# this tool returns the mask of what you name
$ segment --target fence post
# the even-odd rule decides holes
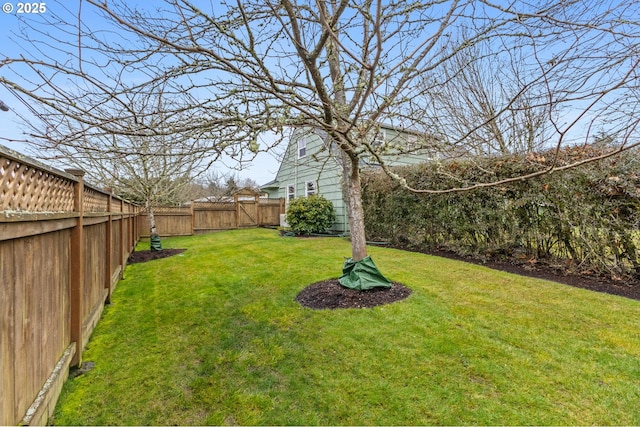
[[[195,235],[195,201],[193,200],[191,200],[190,208],[191,218],[191,234],[192,236]]]
[[[234,196],[235,212],[235,228],[239,228],[239,208],[240,210],[239,202],[239,198],[238,194],[235,194]]]
[[[111,302],[112,284],[112,265],[113,231],[112,233],[113,221],[112,203],[113,195],[110,189],[107,204],[108,220],[106,224],[105,240],[106,262],[105,283],[105,287],[108,291],[106,304]]]
[[[135,223],[137,222],[137,218],[134,216],[134,212],[133,207],[130,203],[127,203],[129,215],[130,215],[129,224],[129,242],[127,250],[127,253],[131,253],[134,247],[136,242],[135,235]]]
[[[140,236],[140,227],[139,220],[140,210],[141,210],[139,206],[135,206],[133,209],[135,214],[135,218],[133,224],[134,228],[132,247],[136,245],[139,240]]]
[[[129,215],[130,213],[129,232],[129,244],[127,249],[127,253],[131,253],[134,247],[136,242],[135,235],[135,224],[137,219],[133,214],[135,213],[131,204],[127,202],[128,209]]]
[[[125,259],[124,258],[126,252],[125,249],[125,242],[126,242],[124,233],[125,229],[125,221],[130,221],[127,216],[125,220],[125,215],[124,206],[125,208],[124,200],[120,199],[120,214],[121,212],[119,227],[119,242],[118,261],[120,268],[120,279],[124,278]]]
[[[82,305],[83,299],[84,267],[84,244],[83,229],[84,203],[83,199],[84,193],[84,183],[83,181],[84,171],[77,169],[68,169],[67,172],[75,176],[78,180],[74,185],[74,210],[78,215],[75,227],[71,230],[70,253],[70,333],[71,341],[76,343],[76,351],[71,362],[71,366],[76,366],[80,365],[82,361],[83,345],[83,336],[82,323],[83,309]]]
[[[256,219],[257,225],[259,228],[262,224],[261,223],[262,219],[261,216],[260,199],[259,194],[256,194],[255,196],[256,212]]]

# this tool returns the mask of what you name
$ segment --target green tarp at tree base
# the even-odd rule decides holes
[[[369,255],[361,260],[356,262],[351,258],[347,259],[343,267],[343,274],[339,279],[340,284],[345,287],[358,290],[366,290],[378,287],[390,288],[392,284],[379,270]]]
[[[153,251],[158,251],[162,250],[160,236],[156,235],[152,235],[150,238],[150,250]]]

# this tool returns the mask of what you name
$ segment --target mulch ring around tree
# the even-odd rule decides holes
[[[341,285],[336,278],[324,281],[315,283],[306,287],[297,296],[295,300],[304,306],[315,309],[334,309],[357,308],[368,308],[387,304],[402,300],[408,297],[412,292],[408,287],[396,282],[392,282],[392,288],[385,288],[379,287],[368,290],[358,290],[347,288]]]
[[[528,265],[506,261],[490,260],[480,260],[459,256],[446,251],[432,251],[423,253],[484,265],[491,268],[521,275],[545,279],[572,286],[625,297],[636,300],[640,300],[640,279],[615,280],[600,276],[581,274],[572,274],[544,264]],[[378,288],[366,291],[353,290],[340,285],[337,279],[333,279],[310,285],[299,293],[296,299],[301,305],[316,309],[359,308],[373,307],[391,303],[407,298],[411,294],[411,290],[404,285],[394,282],[392,288]],[[131,254],[128,261],[129,264],[144,262],[168,257],[182,253],[187,249],[164,249],[160,251],[136,251]]]
[[[186,249],[164,249],[157,251],[145,250],[139,251],[135,251],[129,256],[128,261],[129,264],[140,263],[158,259],[166,258],[172,256],[182,253],[186,251]]]

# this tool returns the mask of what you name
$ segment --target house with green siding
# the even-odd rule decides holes
[[[287,203],[297,197],[306,197],[316,194],[320,194],[332,202],[336,213],[336,220],[331,231],[338,232],[348,232],[348,215],[342,191],[342,168],[340,162],[340,150],[331,143],[324,131],[308,128],[298,128],[293,131],[276,176],[274,180],[260,187],[262,191],[268,193],[269,198],[285,198]],[[420,141],[425,139],[418,134],[389,127],[381,126],[379,132],[372,137],[371,145],[380,149],[387,164],[393,166],[410,165],[432,160],[434,156],[423,149],[413,149],[423,145]],[[361,168],[375,168],[377,163],[368,156],[363,155],[360,162]]]

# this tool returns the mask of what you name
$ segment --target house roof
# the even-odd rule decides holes
[[[244,187],[237,190],[237,191],[232,194],[235,195],[250,195],[254,196],[256,195],[260,195],[260,192],[253,189],[249,187]]]
[[[262,185],[259,188],[262,190],[274,188],[276,189],[279,188],[279,181],[278,181],[274,179],[275,180],[273,180]]]
[[[300,130],[304,130],[305,132],[316,133],[322,138],[322,136],[317,132],[325,132],[319,127],[315,127],[307,125],[302,125],[298,126],[293,126],[294,131],[289,138],[287,145],[287,151],[290,145],[294,142],[296,133]],[[424,134],[418,131],[383,123],[379,123],[380,129],[395,131],[409,135],[424,136]],[[280,183],[278,177],[283,166],[283,161],[280,161],[280,163],[274,179],[258,187],[260,190],[277,189]]]

